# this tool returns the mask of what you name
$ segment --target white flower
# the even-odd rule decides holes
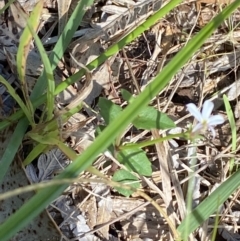
[[[196,118],[198,122],[196,126],[194,126],[192,132],[194,133],[198,133],[203,130],[204,131],[206,131],[206,129],[210,130],[212,133],[214,139],[216,134],[214,128],[215,125],[222,124],[224,121],[224,119],[222,115],[213,115],[211,116],[214,106],[213,102],[209,100],[206,100],[203,105],[202,112],[199,111],[195,104],[189,103],[191,104],[187,104],[187,108],[190,113],[191,114]]]

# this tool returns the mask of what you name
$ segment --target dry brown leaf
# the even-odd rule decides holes
[[[99,224],[108,223],[106,222],[110,221],[112,211],[112,201],[111,197],[106,197],[108,198],[103,199],[98,202],[98,208],[97,219],[97,223]],[[105,237],[108,241],[109,237],[109,225],[106,225],[99,230],[99,232],[103,235],[104,239]]]
[[[97,215],[96,217],[97,212],[97,208],[96,199],[94,195],[90,195],[92,196],[81,204],[81,210],[84,214],[85,218],[86,216],[87,223],[90,229],[92,230],[97,223]]]
[[[60,36],[67,22],[68,18],[68,13],[69,7],[71,4],[71,0],[57,0],[58,4],[58,17],[59,21],[58,28],[58,36]]]

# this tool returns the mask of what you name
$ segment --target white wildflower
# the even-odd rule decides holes
[[[194,133],[198,133],[202,131],[210,130],[212,133],[214,139],[216,135],[214,128],[214,126],[221,124],[224,122],[224,119],[222,115],[211,115],[212,111],[213,111],[214,105],[212,101],[208,100],[206,100],[203,105],[202,112],[199,111],[195,104],[192,103],[188,104],[187,103],[187,108],[190,113],[191,114],[195,117],[198,122],[196,126],[193,127],[192,132]]]

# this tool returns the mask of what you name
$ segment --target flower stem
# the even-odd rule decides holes
[[[159,142],[162,142],[166,140],[170,140],[171,139],[180,137],[185,139],[189,139],[188,136],[189,136],[189,132],[188,131],[186,132],[180,133],[167,135],[167,136],[159,138],[152,140],[145,141],[138,143],[132,143],[123,145],[118,148],[121,150],[123,150],[137,148],[142,148],[144,147],[153,145]]]

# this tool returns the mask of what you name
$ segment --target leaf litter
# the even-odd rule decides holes
[[[120,91],[122,87],[135,94],[147,84],[189,39],[195,33],[207,23],[220,10],[220,6],[216,1],[200,0],[196,2],[185,2],[179,6],[170,14],[125,48],[125,55],[122,51],[92,72],[93,85],[86,98],[85,112],[81,114],[84,120],[91,117],[90,123],[78,129],[67,138],[68,145],[74,142],[73,148],[80,154],[95,139],[94,133],[97,125],[102,122],[99,112],[98,98],[102,96],[124,106]],[[50,237],[63,237],[67,240],[99,240],[99,236],[107,240],[172,240],[169,228],[165,221],[149,203],[134,195],[130,198],[121,197],[112,189],[101,184],[77,184],[69,186],[61,196],[47,208],[53,219],[45,211],[31,225],[15,236],[15,240],[44,240]],[[152,106],[167,113],[183,131],[191,121],[185,106],[189,103],[200,104],[206,99],[212,99],[215,105],[215,112],[226,116],[220,99],[215,93],[226,93],[233,107],[237,108],[238,102],[239,28],[235,25],[239,19],[239,14],[233,15],[229,23],[224,25],[207,41],[203,47],[171,82],[168,87],[153,100]],[[132,24],[136,24],[136,19],[126,22],[120,20],[118,27],[114,23],[133,6],[141,1],[113,1],[113,3],[98,0],[86,13],[78,31],[79,36],[71,44],[55,75],[61,82],[79,69],[79,63],[85,66],[111,44],[115,42],[126,32],[122,30]],[[173,143],[166,141],[144,149],[151,163],[153,171],[151,178],[142,177],[140,185],[148,193],[166,210],[176,226],[185,216],[185,199],[190,146],[181,139],[175,139]],[[196,173],[197,180],[193,199],[196,204],[208,195],[227,177],[226,168],[230,154],[231,136],[230,125],[226,122],[216,129],[216,138],[212,140],[207,138],[198,144],[197,150],[198,166]],[[1,40],[0,58],[5,68],[0,71],[17,89],[19,85],[16,76],[16,54],[20,34],[26,23],[16,13],[16,8],[14,4],[8,11],[7,19],[1,19]],[[74,2],[68,1],[44,1],[45,10],[39,31],[47,49],[52,45],[66,23],[65,6],[74,6]],[[54,149],[49,152],[41,155],[35,162],[26,168],[32,182],[46,181],[56,175],[70,163],[59,150]],[[238,199],[238,192],[221,208],[221,225],[218,231],[218,238],[222,237],[226,240],[239,240],[238,228],[239,216],[236,211],[240,208],[234,201]],[[22,152],[18,152],[20,158],[16,158],[4,180],[2,192],[18,188],[21,179],[21,186],[28,185],[28,181],[21,164]],[[28,56],[26,79],[31,90],[42,68],[40,57],[32,42],[32,48]],[[29,193],[2,201],[1,222],[18,208],[33,194]],[[124,135],[124,141],[133,142],[144,140],[152,136],[156,138],[165,133],[154,130],[137,130],[131,127]],[[58,107],[69,105],[84,85],[82,80],[63,91],[58,99]],[[101,155],[94,165],[105,174],[113,176],[116,169],[107,155]],[[195,235],[199,235],[202,240],[209,240],[214,223],[210,217],[207,225],[203,225]],[[11,99],[6,94],[3,87],[1,110],[3,116],[14,107],[8,107]],[[13,129],[9,128],[2,135],[1,151],[5,150]],[[26,13],[32,11],[35,1],[19,2]],[[81,174],[90,179],[94,177],[87,173]],[[64,128],[69,128],[75,124],[70,123]],[[238,160],[238,149],[234,157]],[[57,28],[57,19],[61,19]],[[72,118],[79,119],[78,114]],[[235,118],[239,118],[235,110]],[[147,13],[142,10],[145,18]],[[96,36],[96,32],[103,35]],[[231,24],[236,27],[231,29]],[[239,126],[237,119],[237,131]],[[55,26],[56,30],[49,25]],[[57,18],[56,12],[60,14]]]

